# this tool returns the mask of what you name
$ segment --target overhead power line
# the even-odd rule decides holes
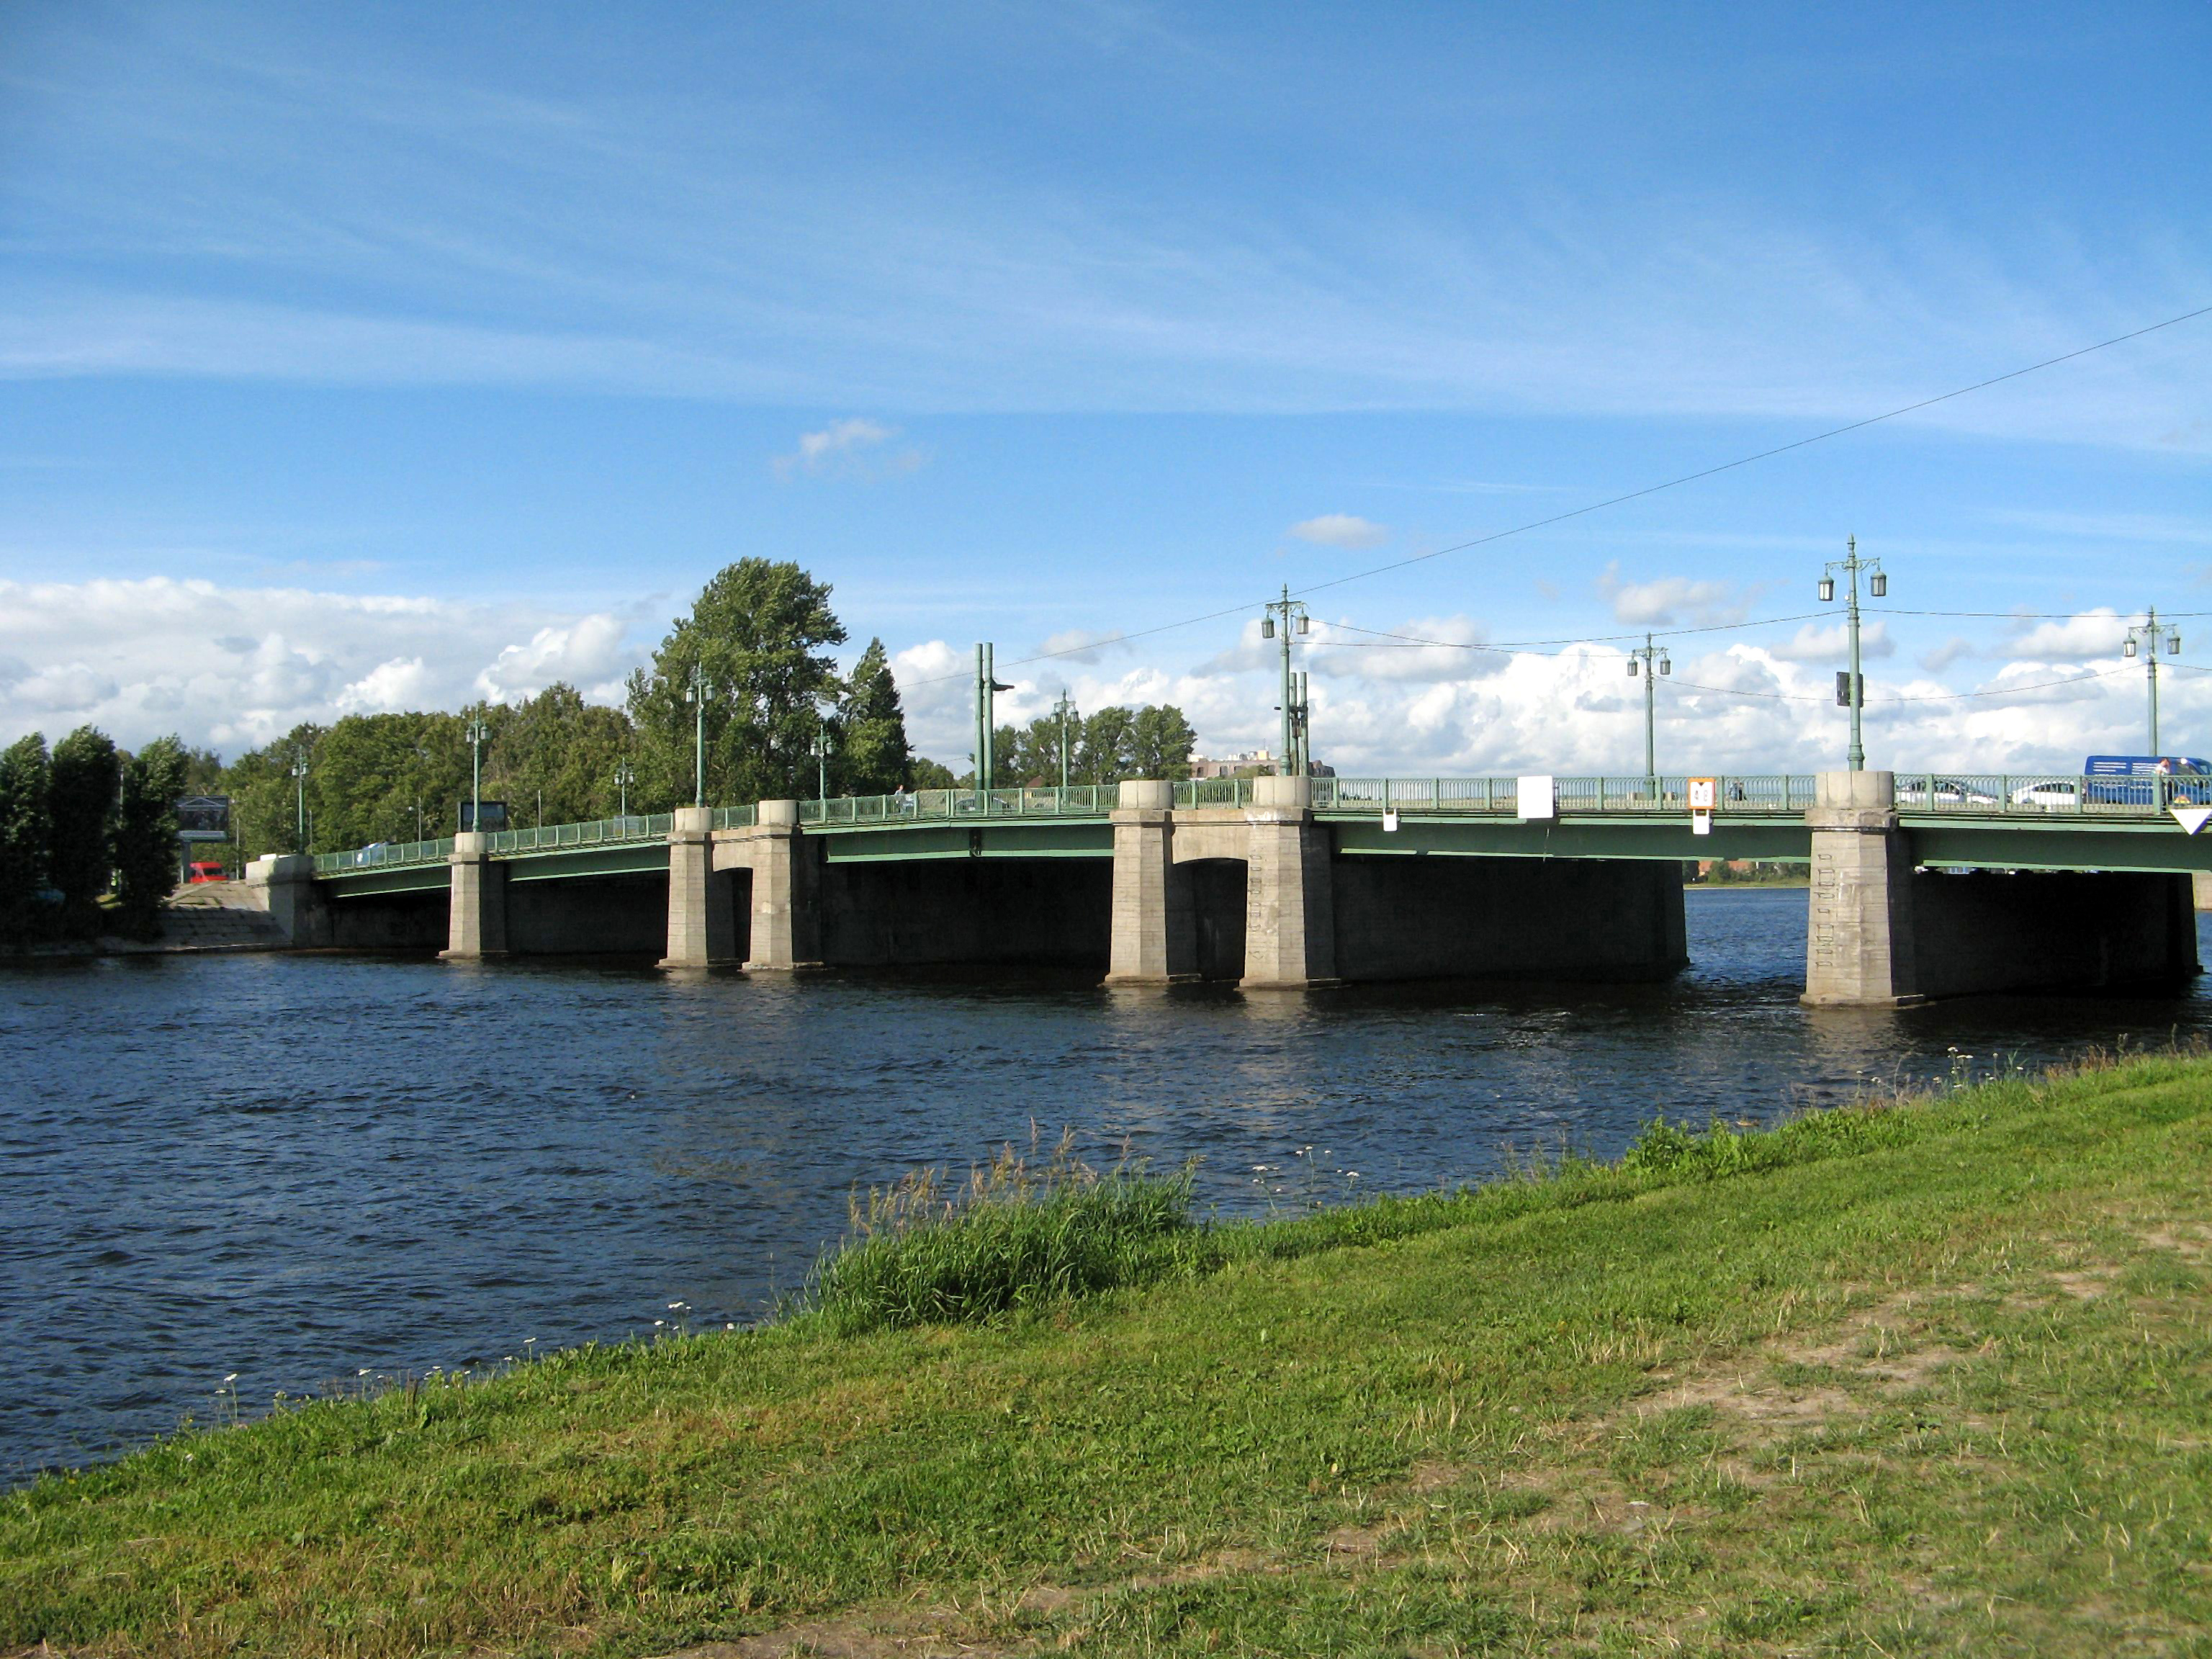
[[[1728,461],[1423,553],[1308,586],[1301,592],[1316,593],[1505,540],[1669,490],[1881,424],[2212,314],[2211,304],[1967,385]],[[1265,602],[1263,599],[1055,651],[1041,651],[1005,665],[1014,666],[1079,655],[1103,645],[1141,638],[1232,616],[1252,614]],[[965,677],[965,672],[910,682],[915,687]]]

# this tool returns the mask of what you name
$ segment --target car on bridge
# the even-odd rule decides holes
[[[2039,780],[2014,789],[2009,795],[2010,802],[2015,805],[2033,807],[2046,811],[2073,811],[2079,808],[2081,783],[2077,778]]]
[[[2000,797],[1980,787],[1959,779],[1923,776],[1898,778],[1893,799],[1898,805],[1933,807],[1992,806],[2000,805]]]

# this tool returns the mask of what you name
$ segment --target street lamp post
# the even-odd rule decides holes
[[[471,720],[465,733],[471,746],[471,800],[469,828],[473,832],[481,833],[481,750],[489,735],[488,726],[480,715]]]
[[[1053,712],[1058,721],[1059,765],[1060,786],[1064,791],[1070,785],[1070,760],[1069,725],[1076,711],[1067,690],[1064,686],[1060,699],[1055,705]]]
[[[695,707],[695,807],[704,806],[704,716],[708,701],[714,695],[714,689],[707,677],[703,664],[695,664],[690,672],[687,696]]]
[[[304,802],[304,782],[309,769],[306,757],[298,757],[290,767],[290,774],[295,782],[296,801],[295,845],[298,851],[304,853],[307,851],[307,818]]]
[[[1847,582],[1848,677],[1840,690],[1850,709],[1850,742],[1847,758],[1850,771],[1863,771],[1863,690],[1861,664],[1860,597],[1859,580],[1862,572],[1868,574],[1869,597],[1885,598],[1887,580],[1878,559],[1862,559],[1856,553],[1855,535],[1847,538],[1847,556],[1844,560],[1829,562],[1818,585],[1819,598],[1823,603],[1833,601],[1836,571],[1844,571]]]
[[[1656,677],[1671,675],[1671,662],[1665,647],[1655,646],[1652,635],[1647,634],[1645,646],[1629,651],[1628,672],[1632,678],[1643,674],[1645,707],[1645,777],[1647,795],[1656,802],[1659,793],[1656,768]]]
[[[995,785],[995,692],[1015,689],[1010,684],[995,681],[994,647],[989,642],[979,642],[976,647],[975,767],[978,810],[988,811],[989,792]]]
[[[2148,611],[2146,622],[2127,629],[2123,653],[2130,658],[2142,653],[2146,662],[2148,684],[2149,754],[2155,758],[2160,753],[2158,685],[2158,660],[2161,642],[2167,654],[2179,654],[2181,641],[2177,629],[2159,623],[2154,606]]]
[[[818,725],[811,749],[817,762],[817,789],[825,823],[827,794],[826,776],[826,763],[833,746],[829,728],[825,723]]]
[[[1297,702],[1297,687],[1292,677],[1291,647],[1293,635],[1303,636],[1310,634],[1310,618],[1303,602],[1293,600],[1285,583],[1280,601],[1267,604],[1261,628],[1262,639],[1280,639],[1281,770],[1285,776],[1294,775],[1299,769]]]
[[[619,801],[618,816],[625,820],[629,815],[627,810],[627,791],[634,779],[634,770],[630,762],[625,759],[617,763],[613,780],[617,783]]]

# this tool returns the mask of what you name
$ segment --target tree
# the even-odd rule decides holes
[[[847,633],[829,605],[830,588],[793,563],[750,557],[726,567],[704,587],[688,617],[676,619],[649,668],[631,675],[628,710],[637,728],[640,793],[664,807],[692,800],[694,710],[687,697],[694,668],[702,670],[713,692],[705,711],[708,754],[703,792],[709,803],[795,798],[812,793],[811,743],[820,726],[817,702],[837,702],[842,688],[827,647],[845,642]]]
[[[1131,725],[1129,758],[1132,776],[1157,780],[1181,780],[1189,776],[1189,757],[1195,742],[1195,732],[1180,709],[1173,705],[1148,705],[1138,710]]]
[[[98,899],[107,890],[112,872],[114,811],[119,781],[119,763],[113,743],[103,733],[88,725],[76,729],[55,745],[50,767],[48,878],[63,895],[63,922],[71,933],[89,933],[99,930]]]
[[[161,904],[175,886],[178,874],[176,801],[184,790],[188,768],[187,754],[179,738],[168,736],[147,744],[122,765],[114,842],[119,930],[127,937],[149,940],[160,936]]]
[[[1084,721],[1081,740],[1076,750],[1076,768],[1080,781],[1094,784],[1111,783],[1131,775],[1134,714],[1125,707],[1111,706],[1100,710]]]
[[[911,787],[916,790],[949,790],[959,787],[959,779],[949,768],[938,762],[924,757],[915,757],[910,763]]]
[[[489,711],[492,732],[486,778],[486,796],[508,801],[510,822],[517,825],[571,823],[616,816],[619,799],[616,769],[634,746],[634,729],[621,710],[586,703],[575,687],[558,682],[514,708]]]
[[[0,752],[0,943],[27,942],[36,930],[42,909],[39,895],[46,885],[51,834],[49,814],[49,761],[43,736],[34,732]]]
[[[330,803],[321,799],[320,748],[329,732],[313,723],[301,723],[283,738],[243,754],[225,770],[222,787],[233,799],[233,836],[245,859],[271,853],[286,854],[304,850],[298,838],[298,794],[292,770],[295,763],[307,762],[309,786],[317,791],[313,830],[325,829]]]
[[[832,762],[833,784],[839,793],[854,795],[886,794],[912,781],[914,765],[899,694],[880,638],[872,638],[846,681],[836,723],[837,749]]]

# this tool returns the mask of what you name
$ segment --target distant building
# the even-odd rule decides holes
[[[1246,775],[1272,775],[1277,771],[1276,758],[1269,750],[1245,751],[1226,758],[1218,759],[1193,755],[1188,761],[1191,779],[1210,779]],[[1310,763],[1310,775],[1319,778],[1336,775],[1334,768],[1320,762]]]
[[[1194,755],[1189,758],[1189,776],[1194,779],[1212,779],[1253,773],[1272,774],[1274,769],[1274,757],[1267,750],[1245,751],[1222,760]]]

